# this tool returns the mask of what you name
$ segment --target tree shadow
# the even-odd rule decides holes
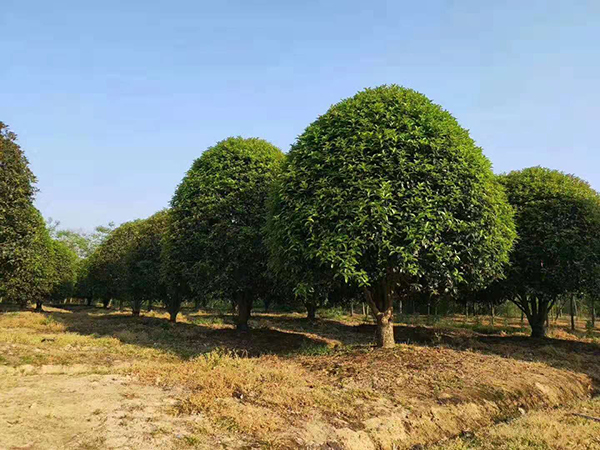
[[[66,331],[98,337],[114,337],[127,344],[164,350],[185,359],[209,352],[217,348],[230,350],[251,357],[268,354],[287,355],[302,352],[309,347],[334,345],[340,343],[345,346],[372,346],[374,342],[375,326],[371,324],[351,324],[329,319],[308,320],[298,314],[281,313],[259,313],[254,315],[251,321],[252,330],[247,333],[239,333],[233,326],[231,316],[215,312],[205,312],[186,314],[186,321],[172,324],[165,318],[150,315],[135,317],[100,308],[66,305],[61,307],[61,312],[45,313],[65,326]],[[437,347],[441,346],[463,351],[467,350],[530,362],[540,362],[556,368],[570,370],[588,375],[592,379],[595,391],[600,393],[600,345],[573,340],[552,338],[534,339],[520,335],[484,334],[465,329],[394,324],[395,342],[422,346]]]
[[[458,350],[466,350],[529,362],[540,362],[555,368],[569,370],[584,373],[592,379],[595,394],[600,394],[600,344],[565,339],[549,338],[537,339],[521,335],[497,335],[482,334],[466,330],[403,325],[395,324],[394,329],[395,342],[433,347],[443,346]],[[364,324],[358,326],[361,333],[370,334],[375,332],[374,325]]]
[[[224,320],[215,320],[211,323],[193,322],[170,323],[166,318],[149,316],[134,317],[128,314],[116,314],[114,310],[90,307],[79,307],[73,308],[69,305],[59,307],[62,311],[45,312],[45,314],[63,325],[66,331],[96,337],[113,337],[126,344],[163,350],[186,359],[218,349],[227,349],[248,357],[255,357],[267,354],[285,355],[300,351],[304,348],[312,346],[327,345],[327,341],[317,336],[310,336],[292,331],[260,327],[244,333],[238,331]],[[215,319],[222,319],[222,315],[214,315]]]

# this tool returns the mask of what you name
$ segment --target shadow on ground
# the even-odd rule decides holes
[[[300,352],[312,347],[332,347],[336,345],[358,347],[356,351],[372,346],[375,329],[373,324],[351,324],[325,319],[310,321],[299,315],[289,314],[265,313],[255,314],[251,323],[253,329],[247,333],[241,333],[234,329],[230,317],[219,313],[186,314],[186,321],[175,324],[169,323],[166,318],[150,316],[132,317],[127,314],[93,307],[61,306],[63,312],[50,312],[44,313],[64,325],[69,332],[100,337],[114,337],[127,344],[161,349],[186,359],[220,348],[231,350],[252,357],[265,354],[288,355]],[[596,393],[600,392],[600,345],[567,339],[533,339],[525,336],[480,334],[469,330],[395,324],[395,342],[430,347],[444,347],[460,350],[467,350],[530,362],[540,362],[559,369],[566,369],[586,374],[593,380]]]
[[[221,315],[206,315],[196,322],[194,318],[190,317],[191,322],[170,323],[166,318],[147,316],[133,317],[128,314],[118,314],[114,311],[91,307],[67,307],[60,307],[65,312],[45,312],[45,314],[65,326],[66,331],[97,337],[115,337],[123,343],[160,349],[173,353],[182,358],[186,359],[209,352],[217,348],[231,350],[245,356],[253,357],[265,354],[289,354],[310,346],[327,345],[326,341],[316,336],[310,336],[290,330],[279,330],[265,327],[255,328],[246,333],[239,332],[231,325],[227,323],[229,319]]]

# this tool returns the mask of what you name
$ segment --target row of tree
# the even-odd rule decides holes
[[[538,167],[495,176],[488,159],[452,115],[416,91],[393,85],[367,89],[331,107],[301,134],[287,155],[263,139],[229,138],[208,149],[195,161],[174,194],[170,208],[144,220],[132,221],[114,229],[80,264],[75,296],[108,302],[112,299],[130,302],[134,314],[139,314],[142,302],[164,301],[174,322],[183,301],[205,302],[212,298],[229,299],[236,305],[238,328],[246,329],[253,305],[258,301],[302,299],[310,314],[323,299],[340,304],[362,297],[367,301],[377,324],[377,343],[385,348],[393,345],[394,304],[449,299],[460,302],[515,303],[529,320],[533,336],[543,336],[550,309],[564,296],[596,295],[600,265],[600,196],[586,182],[574,176]]]

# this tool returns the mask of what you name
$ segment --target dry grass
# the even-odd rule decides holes
[[[172,391],[179,399],[176,410],[181,416],[198,415],[206,419],[195,434],[177,442],[177,446],[198,447],[225,441],[231,446],[258,446],[284,448],[328,445],[341,448],[403,448],[428,443],[520,415],[522,411],[556,407],[585,399],[600,386],[600,348],[593,336],[579,338],[559,328],[552,332],[561,338],[533,341],[518,332],[505,333],[499,324],[498,332],[476,332],[458,320],[427,326],[413,324],[396,326],[397,347],[390,351],[372,348],[373,327],[361,317],[338,317],[311,322],[296,314],[256,314],[249,335],[236,333],[229,317],[209,312],[184,314],[179,324],[169,324],[165,313],[158,311],[136,319],[123,312],[79,308],[48,308],[45,314],[26,312],[0,314],[0,365],[24,367],[42,374],[52,365],[84,365],[90,371],[131,374],[144,384],[155,385]],[[472,441],[455,441],[452,445],[476,445]]]
[[[570,408],[536,411],[521,418],[508,423],[503,423],[483,430],[467,437],[455,439],[436,446],[437,449],[456,450],[478,449],[483,450],[505,450],[528,449],[534,450],[551,449],[587,450],[600,448],[600,422],[576,415],[574,413],[592,417],[600,418],[600,398],[577,404]]]

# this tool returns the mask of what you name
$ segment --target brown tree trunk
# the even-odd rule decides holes
[[[495,307],[492,303],[491,308],[491,326],[494,326],[495,322]]]
[[[43,312],[43,301],[37,301],[35,311],[38,312]]]
[[[393,319],[392,311],[390,310],[385,314],[378,314],[376,317],[377,322],[376,341],[378,347],[387,348],[393,348],[395,345],[394,334]]]
[[[595,304],[595,299],[592,298],[591,303],[591,320],[592,328],[595,328],[596,321]]]
[[[546,336],[545,318],[541,317],[537,317],[537,316],[530,319],[530,323],[532,331],[531,333],[531,337],[536,338],[542,338]]]
[[[238,294],[237,303],[238,314],[237,317],[237,329],[244,332],[249,331],[248,321],[251,315],[252,304],[252,300],[247,294],[242,292],[243,293]]]
[[[310,300],[305,303],[305,304],[307,311],[307,319],[312,320],[316,320],[316,313],[317,307],[315,303]]]
[[[550,306],[548,301],[540,299],[532,299],[530,302],[530,306],[529,310],[526,314],[532,330],[531,337],[536,338],[545,338],[547,329],[546,326]]]
[[[103,299],[102,302],[104,309],[108,309],[110,303],[110,299]]]
[[[177,289],[174,289],[167,298],[168,304],[167,302],[167,307],[170,317],[169,322],[175,323],[179,312],[181,307],[182,297],[180,293]]]
[[[153,301],[154,300],[150,299],[148,301],[148,306],[147,311],[149,312],[153,311]]]
[[[352,301],[350,304],[350,314],[352,318],[354,315],[354,304]]]
[[[576,312],[575,307],[576,309],[575,303],[575,299],[574,295],[571,295],[570,300],[570,310],[571,326],[571,330],[574,331],[576,330],[575,316]]]
[[[376,343],[378,347],[385,348],[392,348],[395,346],[393,322],[393,300],[394,284],[391,279],[384,279],[369,288],[364,288],[365,296],[371,308],[372,313],[376,321]]]

